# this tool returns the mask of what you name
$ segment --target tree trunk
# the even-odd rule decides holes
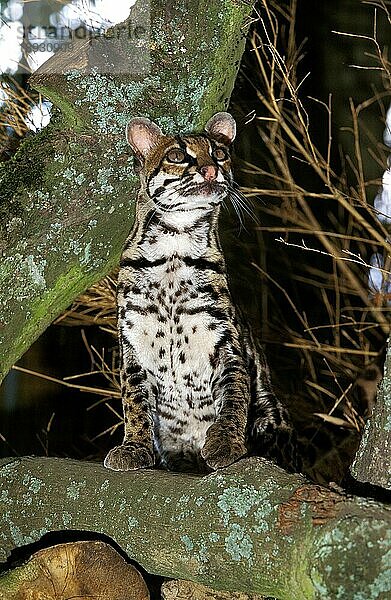
[[[212,113],[227,106],[244,47],[246,27],[252,4],[238,0],[186,0],[181,2],[137,0],[126,23],[113,27],[111,38],[115,38],[125,30],[141,23],[146,31],[150,23],[150,64],[143,54],[134,58],[139,72],[132,74],[134,49],[122,39],[116,45],[104,47],[101,39],[83,42],[67,54],[58,53],[38,70],[31,79],[31,84],[62,109],[46,129],[25,141],[13,159],[0,165],[0,293],[1,301],[0,324],[0,382],[14,363],[44,330],[71,302],[76,296],[108,272],[117,263],[123,243],[132,224],[137,181],[124,135],[125,125],[134,115],[155,118],[166,132],[200,130]],[[101,65],[94,71],[95,60],[104,54],[105,48],[114,55],[116,65]]]
[[[390,528],[391,510],[383,505],[360,498],[350,498],[309,483],[301,476],[287,473],[263,459],[252,458],[204,477],[169,473],[156,470],[122,473],[110,471],[97,464],[60,459],[23,458],[3,460],[0,470],[3,510],[0,516],[1,561],[13,549],[36,541],[49,531],[78,530],[98,532],[112,538],[129,556],[151,573],[174,578],[192,580],[215,589],[267,595],[283,600],[302,600],[320,598],[337,598],[341,600],[360,598],[387,599],[391,590],[391,581],[386,572],[387,535]]]
[[[386,488],[391,490],[391,346],[389,342],[387,355],[384,370],[384,376],[380,385],[376,403],[371,417],[368,421],[354,462],[351,469],[353,476],[362,482],[366,482]]]

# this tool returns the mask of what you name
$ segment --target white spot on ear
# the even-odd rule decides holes
[[[230,114],[226,112],[219,112],[210,118],[205,127],[205,131],[213,138],[226,144],[229,145],[233,142],[236,136],[236,122]]]

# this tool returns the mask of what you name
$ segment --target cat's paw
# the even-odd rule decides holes
[[[247,450],[244,442],[226,433],[222,428],[212,425],[207,432],[205,443],[201,451],[201,454],[208,466],[213,470],[225,467],[235,462],[247,454]]]
[[[117,471],[125,471],[134,470],[151,467],[154,465],[154,458],[151,452],[146,448],[142,446],[135,446],[128,444],[130,445],[123,445],[117,446],[110,450],[104,460],[104,467]]]

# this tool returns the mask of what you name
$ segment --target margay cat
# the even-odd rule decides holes
[[[105,466],[115,470],[131,470],[158,464],[172,470],[202,471],[224,467],[248,454],[259,454],[276,459],[286,467],[296,468],[294,435],[282,405],[273,393],[264,356],[256,349],[248,328],[241,319],[230,295],[225,264],[218,236],[218,220],[221,203],[228,198],[233,188],[229,148],[235,137],[236,123],[228,113],[217,113],[208,121],[203,134],[166,137],[156,124],[145,118],[134,118],[127,127],[127,139],[141,165],[141,187],[138,198],[136,222],[123,250],[118,286],[118,323],[121,358],[120,370],[125,428],[124,442],[110,451],[105,460]]]

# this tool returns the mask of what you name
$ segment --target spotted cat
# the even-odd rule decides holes
[[[105,459],[104,466],[116,470],[130,470],[157,465],[172,470],[202,472],[223,467],[249,454],[260,454],[271,458],[292,469],[297,469],[294,434],[282,405],[273,392],[264,355],[255,345],[250,332],[234,305],[229,289],[225,263],[218,236],[218,221],[221,204],[234,192],[229,149],[236,135],[236,122],[227,112],[214,115],[207,123],[204,132],[196,135],[164,135],[156,124],[145,118],[134,118],[127,127],[127,139],[140,166],[141,189],[138,196],[135,225],[126,243],[121,260],[118,287],[118,324],[121,359],[120,369],[125,429],[124,442],[110,451]]]

